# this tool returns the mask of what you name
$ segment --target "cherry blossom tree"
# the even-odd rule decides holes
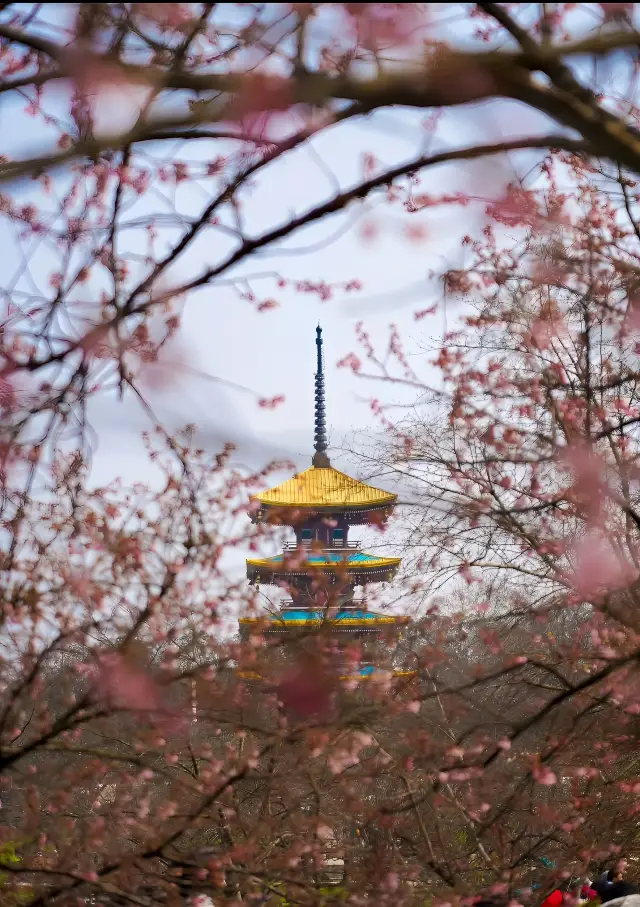
[[[0,347],[2,584],[0,786],[3,807],[0,879],[2,902],[38,905],[179,903],[208,895],[216,902],[397,904],[471,902],[483,888],[527,901],[532,880],[549,889],[559,875],[636,848],[637,673],[636,308],[638,241],[637,36],[632,5],[484,4],[433,7],[409,4],[102,4],[4,4],[0,10],[0,94],[13,127],[1,136],[2,221],[21,253],[4,275]],[[331,642],[320,632],[287,654],[257,638],[229,641],[229,623],[258,602],[224,567],[228,552],[259,545],[261,532],[245,520],[248,496],[268,479],[233,464],[228,447],[213,456],[198,448],[192,428],[173,436],[159,428],[148,437],[149,457],[164,477],[160,488],[90,488],[91,407],[110,393],[131,397],[156,421],[143,382],[166,380],[167,349],[176,348],[182,313],[198,290],[231,292],[238,304],[267,314],[285,289],[322,298],[358,291],[361,274],[337,288],[323,279],[252,270],[260,254],[374,196],[406,222],[408,240],[423,241],[419,213],[437,206],[478,207],[474,192],[426,193],[421,182],[438,166],[507,155],[518,176],[481,201],[488,226],[465,240],[468,264],[444,275],[444,289],[474,308],[433,352],[443,384],[431,389],[409,367],[395,331],[388,352],[402,368],[397,376],[360,331],[366,354],[383,376],[428,396],[428,419],[395,425],[377,402],[390,437],[386,468],[400,471],[409,488],[416,558],[409,594],[424,595],[453,578],[487,592],[461,614],[431,601],[402,645],[412,671],[394,678],[392,646],[380,651],[381,681],[360,687],[342,683],[330,663]],[[423,128],[413,156],[383,167],[384,148],[371,148],[354,183],[332,178],[329,193],[281,222],[254,224],[249,204],[257,180],[323,135],[366,121],[390,106],[419,111]],[[494,104],[523,129],[451,146],[445,116],[459,134],[479,104]],[[339,862],[340,886],[329,886],[329,854]],[[541,857],[555,859],[558,874],[541,870]],[[282,398],[256,398],[260,406],[274,408]],[[361,370],[355,352],[342,363]]]
[[[373,404],[388,429],[387,455],[364,454],[376,476],[397,477],[406,496],[411,588],[460,627],[468,660],[446,660],[447,673],[462,664],[461,679],[446,681],[447,688],[468,682],[481,705],[472,722],[473,733],[451,728],[465,780],[502,764],[514,787],[502,776],[479,824],[481,837],[489,836],[499,815],[503,840],[535,835],[532,819],[515,831],[516,800],[527,785],[547,787],[555,793],[534,810],[543,820],[550,850],[565,849],[558,866],[592,859],[604,822],[611,840],[635,852],[636,781],[632,751],[636,744],[638,569],[637,417],[638,348],[634,303],[639,234],[635,182],[623,172],[559,152],[546,158],[534,188],[512,184],[505,202],[489,204],[482,235],[465,237],[466,267],[443,275],[446,295],[461,300],[455,327],[425,356],[441,373],[441,382],[427,384],[392,332],[386,357],[359,331],[365,356],[347,359],[344,365],[391,384],[412,387],[418,396],[408,415],[394,423],[379,400]],[[505,725],[505,737],[473,747],[474,733],[494,720]],[[416,647],[416,658],[442,658],[442,646]],[[482,660],[484,677],[498,671],[483,694],[476,669]],[[454,614],[456,585],[469,588]],[[511,663],[517,675],[505,684],[505,665]],[[477,794],[484,782],[469,787]]]

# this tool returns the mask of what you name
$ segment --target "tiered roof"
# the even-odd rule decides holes
[[[333,629],[350,628],[364,624],[372,626],[393,625],[400,623],[408,623],[408,617],[390,616],[367,610],[355,608],[345,608],[330,616],[324,608],[315,610],[302,607],[292,607],[275,614],[262,617],[241,618],[240,624],[252,625],[267,620],[269,627],[284,628],[290,626],[303,627],[312,627],[327,624]]]
[[[397,500],[397,495],[379,489],[355,479],[332,467],[318,468],[312,467],[296,475],[277,486],[251,498],[265,506],[291,508],[309,508],[314,510],[361,509],[393,505]]]
[[[267,558],[257,558],[247,559],[247,570],[248,578],[253,581],[261,579],[265,583],[277,576],[289,576],[322,573],[338,573],[343,572],[357,579],[365,574],[371,578],[386,574],[386,578],[391,579],[401,563],[401,558],[380,557],[359,551],[322,551],[314,552],[310,550],[303,552],[303,560],[299,552],[286,553]]]
[[[321,328],[316,331],[317,367],[315,378],[315,421],[313,466],[277,486],[253,496],[252,520],[260,520],[265,517],[298,526],[306,521],[324,522],[333,513],[348,526],[387,516],[397,502],[397,495],[364,483],[332,467],[328,458],[324,400],[324,380]],[[358,550],[344,540],[342,546],[320,548],[316,541],[305,546],[299,539],[297,548],[271,557],[247,558],[247,575],[251,583],[287,585],[304,590],[307,577],[310,590],[316,579],[324,575],[335,588],[348,588],[352,597],[354,586],[392,579],[401,563],[401,558],[379,556]],[[327,622],[334,631],[353,630],[367,631],[407,623],[409,618],[381,614],[347,604],[339,592],[337,598],[342,603],[338,609],[317,608],[309,594],[305,603],[298,597],[291,607],[286,607],[277,613],[240,619],[241,628],[264,625],[265,632],[274,633],[302,627],[314,627]]]

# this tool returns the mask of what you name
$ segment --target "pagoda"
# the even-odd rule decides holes
[[[272,557],[246,559],[247,577],[251,585],[274,585],[286,589],[291,598],[282,600],[278,611],[240,619],[240,631],[243,638],[254,632],[282,639],[303,636],[321,628],[327,630],[338,653],[356,644],[360,652],[355,677],[370,678],[377,671],[374,664],[376,641],[397,637],[409,619],[404,616],[384,615],[368,609],[365,588],[371,583],[387,582],[393,579],[401,563],[401,559],[362,552],[359,542],[349,539],[351,526],[384,525],[394,508],[398,496],[359,481],[332,467],[327,452],[322,329],[316,329],[317,365],[315,377],[315,420],[314,451],[311,467],[273,488],[252,497],[251,521],[291,527],[295,533],[295,541],[287,543],[281,553]],[[363,597],[357,600],[354,596],[358,586],[363,588]]]

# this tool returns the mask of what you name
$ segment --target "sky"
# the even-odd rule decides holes
[[[327,414],[332,460],[338,467],[356,473],[358,463],[344,451],[354,445],[354,432],[375,435],[381,431],[369,407],[372,396],[386,403],[408,404],[415,394],[360,378],[335,364],[351,351],[359,352],[354,331],[359,321],[384,350],[390,324],[396,324],[413,367],[428,385],[439,381],[424,347],[438,338],[456,315],[455,302],[432,318],[416,321],[414,313],[442,299],[441,284],[428,274],[464,264],[460,238],[482,226],[485,200],[499,196],[516,172],[509,159],[442,166],[421,178],[420,193],[468,192],[479,200],[468,208],[442,207],[411,215],[377,200],[352,205],[346,212],[302,231],[240,265],[233,276],[264,274],[250,283],[260,298],[274,298],[279,307],[260,314],[225,282],[192,293],[185,306],[181,333],[166,359],[182,357],[187,369],[172,369],[159,388],[152,371],[145,392],[159,419],[170,430],[195,422],[201,443],[213,452],[229,439],[238,445],[237,460],[259,470],[271,458],[290,458],[300,470],[309,466],[313,448],[313,386],[316,324],[322,324],[325,345]],[[426,147],[425,112],[391,109],[329,129],[265,169],[244,194],[243,216],[248,232],[255,235],[306,210],[361,178],[365,154],[373,154],[379,167],[388,167],[413,157]],[[155,480],[140,437],[151,424],[135,399],[103,396],[93,404],[91,415],[97,438],[90,483],[100,486],[120,477],[126,484]],[[501,102],[445,111],[432,149],[522,135],[541,126],[543,121],[518,106]],[[24,101],[3,98],[0,108],[0,145],[8,141],[13,158],[27,155],[43,141],[42,128],[23,113]],[[224,252],[224,241],[212,245],[210,232],[179,260],[173,276],[184,281],[217,261]],[[354,294],[338,290],[329,302],[278,286],[274,273],[289,281],[344,283],[357,279],[363,288]],[[126,128],[127,108],[123,98],[105,96],[99,114],[106,129]],[[222,153],[218,143],[200,142],[174,148],[177,158],[205,161]],[[193,217],[206,201],[197,187],[186,186],[176,200],[180,212]],[[259,408],[256,398],[283,395],[286,399],[275,411]],[[7,263],[12,264],[15,239],[0,222]],[[419,222],[425,237],[416,242],[407,231]],[[362,224],[375,225],[376,237],[366,239]],[[253,393],[230,387],[239,384]]]
[[[362,282],[361,292],[339,292],[329,301],[279,288],[271,277],[251,282],[260,298],[275,298],[279,308],[259,314],[227,285],[195,292],[186,304],[179,346],[188,352],[189,366],[209,376],[249,388],[265,398],[283,394],[286,401],[274,411],[259,409],[254,396],[190,374],[175,374],[162,392],[147,391],[156,411],[171,424],[195,422],[212,445],[220,437],[238,440],[253,464],[262,444],[268,455],[291,457],[303,467],[312,454],[312,415],[316,325],[320,322],[324,333],[329,434],[333,447],[347,446],[353,430],[378,430],[368,402],[375,396],[391,402],[410,399],[398,390],[372,383],[335,364],[358,347],[354,329],[360,320],[384,350],[390,324],[395,323],[419,373],[430,384],[439,379],[420,347],[443,332],[443,315],[417,322],[413,314],[441,298],[441,285],[428,272],[463,263],[460,237],[480,223],[479,210],[441,209],[410,217],[396,207],[388,210],[384,203],[355,207],[327,222],[299,232],[285,242],[253,258],[235,273],[276,272],[288,281]],[[385,167],[414,154],[423,138],[419,115],[394,110],[360,124],[333,129],[269,168],[245,198],[244,217],[256,234],[321,201],[334,190],[323,171],[329,167],[341,187],[356,182],[365,152],[372,152]],[[141,465],[134,433],[145,424],[132,400],[132,407],[106,403],[99,414],[100,447],[94,460],[94,480],[100,483],[117,474],[132,477]],[[434,174],[420,189],[435,192],[463,190],[482,180],[482,191],[497,189],[505,174],[498,167],[469,165]],[[215,259],[202,241],[179,263],[179,279],[196,274]],[[407,226],[420,220],[427,235],[420,243],[407,238]],[[363,239],[362,224],[373,222],[379,234],[372,240]],[[126,434],[126,458],[111,456],[112,445],[122,446],[121,433]],[[212,150],[203,146],[198,152],[206,157]]]
[[[344,282],[357,278],[363,283],[360,293],[339,292],[327,303],[310,296],[276,288],[271,280],[253,287],[278,300],[279,308],[259,314],[228,287],[194,293],[186,306],[180,343],[191,366],[211,376],[248,387],[266,397],[284,394],[285,402],[275,410],[261,410],[253,396],[191,374],[173,373],[169,385],[160,392],[149,389],[148,397],[167,428],[195,422],[203,444],[213,451],[227,438],[238,443],[237,461],[259,469],[272,457],[292,460],[300,470],[309,467],[313,450],[313,409],[316,324],[322,324],[326,366],[326,406],[332,464],[352,474],[362,474],[362,466],[349,451],[367,437],[380,436],[380,427],[370,408],[371,397],[402,404],[414,400],[416,393],[369,381],[335,364],[358,347],[354,329],[360,320],[384,351],[391,322],[396,324],[415,369],[427,384],[439,385],[439,374],[421,348],[442,335],[443,315],[417,322],[413,315],[442,297],[439,281],[430,279],[428,272],[462,264],[461,235],[482,225],[481,209],[434,210],[420,217],[426,228],[426,240],[416,243],[406,237],[407,216],[382,204],[368,214],[360,208],[292,237],[288,242],[247,263],[244,274],[274,270],[288,280]],[[312,141],[314,153],[304,150],[271,168],[256,182],[244,215],[256,233],[316,203],[332,190],[313,158],[318,154],[343,186],[356,181],[364,152],[371,150],[385,166],[414,154],[421,141],[420,116],[396,111],[380,116],[380,122],[335,130]],[[94,410],[99,442],[93,464],[92,481],[99,485],[119,475],[127,482],[149,479],[149,466],[139,436],[149,422],[134,400],[122,402],[104,401]],[[481,186],[483,192],[499,191],[506,174],[499,167],[471,165],[451,168],[424,181],[423,190],[437,193]],[[198,273],[211,260],[202,246],[180,266],[180,276]],[[397,554],[402,540],[400,512],[396,529],[383,540],[387,554]],[[395,602],[398,583],[376,591],[375,608]],[[361,223],[373,218],[380,233],[374,241],[363,240]],[[353,532],[369,549],[380,550],[381,540],[375,533]],[[235,551],[229,559],[229,571],[243,573],[245,552]],[[283,597],[278,589],[263,589],[273,604]],[[276,553],[276,547],[266,542],[265,554]],[[390,607],[404,610],[408,603],[404,600]],[[289,476],[276,473],[269,485]],[[354,225],[344,230],[345,219]]]
[[[469,208],[435,208],[411,216],[379,199],[367,201],[301,232],[243,263],[232,275],[276,272],[288,281],[361,282],[360,293],[337,292],[329,302],[279,287],[271,276],[251,282],[258,296],[275,299],[279,308],[259,314],[225,282],[192,293],[185,307],[181,335],[166,360],[183,357],[191,371],[175,372],[158,389],[156,372],[145,390],[159,418],[171,429],[192,421],[198,425],[204,444],[213,448],[233,439],[250,466],[261,466],[266,458],[286,456],[304,467],[312,453],[312,416],[315,326],[320,322],[324,330],[329,434],[333,447],[349,447],[353,431],[379,430],[368,404],[372,396],[388,402],[408,402],[408,394],[355,377],[348,369],[336,369],[337,362],[357,347],[354,328],[360,320],[384,350],[390,324],[396,324],[413,365],[428,384],[439,379],[420,348],[441,334],[447,324],[442,309],[436,317],[417,322],[413,314],[442,298],[440,283],[427,275],[464,262],[459,239],[481,225],[484,200],[500,194],[515,171],[508,162],[489,161],[441,166],[421,179],[420,193],[467,192],[480,198],[479,204]],[[261,173],[243,195],[243,217],[248,233],[257,234],[331,197],[337,189],[351,186],[361,178],[365,154],[373,154],[379,167],[393,166],[425,150],[521,135],[543,123],[517,105],[498,102],[445,111],[439,124],[437,142],[429,147],[423,123],[429,111],[387,110],[326,130]],[[135,401],[104,398],[91,411],[99,439],[92,467],[92,482],[100,485],[120,476],[127,482],[149,477],[149,468],[139,436],[149,422]],[[41,123],[24,114],[24,99],[4,97],[0,106],[0,140],[15,159],[41,147],[45,137]],[[176,281],[188,279],[223,256],[224,238],[212,245],[210,232],[181,257],[173,274]],[[128,107],[124,96],[106,93],[101,97],[97,112],[98,129],[127,128],[136,104]],[[200,142],[174,146],[176,157],[189,161],[207,160],[225,151],[218,143]],[[194,216],[206,201],[197,186],[181,189],[175,203],[184,216]],[[255,398],[282,395],[286,401],[275,411],[260,409]],[[161,187],[152,187],[146,212],[162,210]],[[15,238],[0,224],[7,262],[11,263]],[[420,223],[426,238],[412,241],[406,231]],[[374,225],[378,235],[372,240],[363,239],[363,224]],[[72,7],[51,6],[54,20]],[[245,386],[254,394],[235,390],[222,382]],[[446,317],[455,317],[455,303],[450,302]],[[48,261],[41,257],[39,267],[45,273]]]
[[[479,201],[469,207],[438,207],[412,215],[371,198],[258,254],[225,277],[266,273],[251,284],[258,297],[275,299],[279,308],[259,314],[225,282],[192,293],[185,306],[181,334],[166,360],[183,359],[188,369],[151,373],[146,393],[158,417],[170,429],[192,422],[198,426],[203,444],[213,450],[226,440],[238,442],[240,459],[259,469],[270,457],[288,457],[304,468],[312,453],[312,406],[316,323],[324,330],[329,433],[334,452],[352,446],[353,432],[378,432],[370,407],[371,397],[405,405],[416,396],[357,377],[335,363],[358,348],[354,330],[359,321],[384,350],[390,324],[396,324],[411,363],[426,384],[437,384],[439,378],[423,348],[440,337],[459,312],[452,300],[433,317],[416,322],[414,313],[442,300],[441,284],[428,274],[464,264],[461,236],[480,231],[486,201],[501,196],[507,183],[539,159],[538,151],[511,158],[449,164],[423,174],[418,191],[434,194],[466,192]],[[549,121],[515,103],[501,101],[444,110],[432,145],[423,124],[431,112],[392,108],[326,130],[261,172],[243,196],[243,217],[248,233],[256,235],[325,200],[361,179],[365,154],[372,154],[379,168],[393,166],[424,151],[510,138],[549,128]],[[99,486],[118,476],[128,482],[151,477],[140,435],[150,422],[135,400],[104,397],[91,410],[98,437],[90,480]],[[4,95],[0,101],[0,150],[17,159],[39,149],[47,138],[40,121],[25,115],[23,98]],[[224,237],[208,233],[180,258],[172,275],[176,281],[188,279],[219,260],[226,250]],[[96,107],[97,130],[127,129],[136,110],[136,98],[106,91]],[[337,292],[329,302],[276,286],[274,272],[288,281],[361,282],[361,292]],[[223,145],[207,141],[173,146],[175,157],[189,162],[208,160],[226,152]],[[201,188],[187,185],[176,195],[176,206],[185,217],[195,216],[207,201]],[[462,42],[474,24],[463,16],[442,27]],[[141,214],[163,210],[162,187],[153,186]],[[0,233],[7,263],[11,268],[16,241],[0,220]],[[71,14],[74,4],[51,4],[51,21],[58,24]],[[285,401],[275,412],[257,407],[257,397],[285,396]],[[372,240],[364,239],[363,226],[373,224],[378,235]],[[418,242],[407,233],[419,223],[425,236]],[[47,258],[39,258],[40,271],[46,274]],[[232,384],[247,387],[253,394],[231,388]]]

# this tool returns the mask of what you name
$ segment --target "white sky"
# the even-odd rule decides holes
[[[478,209],[433,209],[424,214],[406,215],[399,206],[389,209],[383,202],[367,208],[355,205],[346,213],[305,231],[253,258],[234,273],[278,272],[284,279],[338,282],[359,278],[364,288],[358,294],[338,292],[333,300],[321,304],[313,295],[278,289],[272,278],[251,283],[260,298],[276,298],[280,308],[259,314],[229,287],[205,288],[191,295],[186,307],[180,344],[188,354],[189,364],[212,376],[249,387],[265,397],[285,394],[285,403],[274,412],[257,408],[255,398],[194,376],[174,377],[163,393],[148,392],[157,412],[173,424],[195,421],[211,444],[228,437],[239,440],[254,464],[263,443],[266,456],[286,454],[305,465],[312,453],[313,376],[315,369],[315,327],[319,320],[324,332],[327,379],[327,410],[331,442],[338,446],[354,429],[376,428],[368,402],[373,395],[388,401],[400,398],[398,392],[355,377],[348,369],[335,369],[335,363],[357,347],[354,327],[359,320],[384,349],[390,323],[396,323],[409,353],[441,332],[442,315],[416,323],[413,312],[427,307],[440,296],[439,284],[426,278],[430,270],[440,270],[446,262],[461,264],[460,236],[478,225]],[[243,213],[250,233],[258,233],[318,203],[334,191],[316,160],[319,156],[343,188],[357,180],[364,152],[371,151],[386,167],[415,154],[422,138],[419,115],[400,111],[381,113],[370,122],[335,128],[309,142],[311,148],[292,153],[270,167],[255,182]],[[138,479],[137,470],[148,471],[136,445],[134,425],[145,426],[133,403],[124,417],[120,407],[106,405],[100,431],[101,444],[94,465],[94,480],[100,484],[117,474]],[[491,164],[438,168],[420,189],[437,193],[470,188],[486,197],[504,181],[505,173]],[[196,274],[214,260],[202,243],[181,259],[176,271],[180,280]],[[406,239],[405,228],[419,219],[426,225],[427,239],[417,243]],[[372,242],[363,241],[360,230],[363,219],[375,220],[380,235]],[[438,380],[423,354],[415,365],[428,381]],[[202,143],[198,153],[206,157],[213,152]],[[195,158],[191,147],[181,155]]]
[[[261,298],[276,298],[281,307],[259,315],[228,286],[201,289],[187,301],[180,341],[190,366],[212,376],[246,386],[266,397],[285,394],[285,403],[275,411],[261,410],[254,397],[190,374],[173,374],[166,388],[146,391],[155,411],[169,429],[196,422],[204,445],[213,451],[226,439],[239,442],[239,457],[253,467],[262,467],[270,457],[291,457],[302,469],[310,464],[313,440],[313,376],[315,368],[315,326],[320,320],[324,332],[327,379],[327,415],[332,445],[341,446],[354,431],[379,431],[367,401],[376,395],[386,402],[411,399],[390,387],[380,388],[334,365],[357,346],[353,329],[360,319],[376,341],[385,344],[389,323],[396,323],[410,355],[443,330],[442,314],[416,323],[413,312],[429,307],[441,294],[437,281],[428,281],[427,273],[463,263],[460,236],[478,231],[483,207],[433,209],[412,216],[379,202],[353,205],[347,212],[297,234],[245,263],[235,273],[277,272],[286,279],[337,282],[359,279],[364,287],[360,293],[338,293],[333,300],[322,304],[314,296],[278,289],[273,278],[252,283]],[[429,111],[388,110],[323,132],[304,147],[283,157],[254,180],[250,193],[243,193],[246,231],[255,235],[326,199],[359,179],[365,153],[370,152],[384,168],[413,157],[423,146],[425,135],[421,123]],[[135,401],[104,398],[93,404],[93,417],[99,440],[93,464],[92,481],[99,486],[119,476],[127,483],[154,478],[139,435],[150,423]],[[516,104],[493,103],[446,112],[438,129],[438,140],[431,150],[527,134],[544,123]],[[423,177],[420,193],[469,192],[481,198],[497,197],[515,172],[506,161],[442,166]],[[23,101],[6,101],[0,103],[0,145],[10,144],[12,157],[22,157],[42,144],[42,126],[22,113]],[[180,259],[174,275],[188,279],[219,259],[223,249],[209,247],[211,233]],[[199,142],[174,147],[182,160],[208,159],[222,153],[218,144]],[[193,217],[207,201],[196,187],[181,191],[179,202],[182,212]],[[112,130],[128,115],[122,98],[104,108],[105,121]],[[438,380],[425,355],[415,356],[414,367],[429,382]],[[374,242],[362,241],[361,219],[374,220],[380,233]],[[406,238],[406,227],[419,221],[426,226],[426,239],[417,243]],[[3,223],[0,227],[7,261],[11,267],[15,240]],[[540,155],[520,155],[520,173]],[[334,458],[335,464],[345,469],[347,461]]]
[[[441,294],[437,281],[427,281],[428,272],[462,264],[461,235],[478,230],[483,204],[472,208],[436,208],[412,216],[380,201],[353,204],[348,211],[301,232],[244,263],[233,275],[277,271],[284,279],[338,282],[359,279],[364,287],[360,293],[337,293],[333,300],[322,304],[313,296],[279,289],[271,278],[251,284],[259,297],[277,299],[281,308],[260,314],[227,286],[200,289],[187,301],[180,342],[189,366],[215,377],[249,387],[265,398],[284,393],[286,401],[276,412],[258,409],[254,397],[192,375],[173,375],[162,391],[146,389],[158,416],[171,428],[195,421],[201,431],[203,443],[214,449],[225,439],[238,440],[242,455],[255,467],[273,456],[289,456],[304,466],[311,456],[315,325],[320,321],[324,331],[327,378],[327,410],[331,443],[339,446],[355,430],[377,429],[367,401],[374,395],[389,401],[411,398],[355,377],[348,369],[335,369],[335,363],[357,347],[354,329],[359,320],[384,349],[390,322],[396,323],[409,354],[442,331],[443,314],[416,323],[413,313],[432,304]],[[372,153],[382,168],[392,166],[425,150],[423,122],[430,112],[392,109],[327,130],[266,169],[243,194],[245,231],[255,235],[353,185],[361,177],[364,153]],[[149,478],[149,467],[139,436],[149,422],[134,401],[101,400],[92,410],[100,439],[93,466],[92,481],[100,485],[119,475],[127,481]],[[493,103],[444,111],[432,150],[526,134],[546,123],[517,104]],[[438,194],[465,190],[483,199],[497,196],[516,171],[506,162],[489,161],[441,166],[423,177],[418,191]],[[17,158],[41,148],[48,137],[40,121],[24,114],[25,99],[3,97],[0,107],[0,151]],[[224,244],[212,249],[210,233],[180,258],[173,274],[176,281],[190,278],[221,258]],[[99,113],[105,129],[127,128],[131,117],[126,95],[106,96]],[[218,142],[174,144],[176,158],[189,161],[209,159],[225,152]],[[198,186],[179,190],[178,207],[185,216],[195,216],[208,200]],[[6,261],[11,272],[16,240],[0,222]],[[360,231],[363,219],[375,221],[379,234],[375,242],[363,242]],[[142,213],[163,210],[159,187],[152,187]],[[408,241],[405,228],[420,221],[426,226],[426,241]],[[438,380],[424,355],[413,363],[428,382]],[[536,152],[520,154],[520,173],[540,156]],[[52,22],[71,8],[51,5]]]
[[[497,197],[517,172],[524,175],[541,155],[525,152],[510,160],[457,163],[439,167],[422,176],[420,193],[468,192],[481,200],[474,208],[445,207],[411,215],[380,202],[355,203],[347,212],[299,233],[244,263],[233,275],[275,271],[288,280],[342,282],[357,278],[364,290],[321,303],[313,296],[279,289],[271,278],[251,284],[259,297],[277,299],[280,308],[259,315],[228,286],[201,289],[187,301],[179,344],[190,366],[212,376],[249,387],[263,397],[285,394],[286,401],[276,412],[258,409],[255,398],[204,378],[173,374],[162,391],[146,388],[154,409],[168,428],[194,421],[202,433],[202,443],[214,450],[226,439],[238,441],[241,456],[253,467],[274,456],[288,456],[304,467],[311,457],[315,325],[320,321],[324,331],[327,378],[327,411],[331,444],[341,446],[356,429],[378,431],[367,401],[375,395],[387,402],[412,399],[396,390],[356,378],[348,369],[336,370],[335,363],[357,347],[353,328],[359,320],[384,349],[389,324],[395,322],[410,355],[442,332],[443,314],[416,323],[413,312],[430,306],[441,294],[437,281],[428,281],[427,273],[463,263],[460,237],[479,231],[485,199]],[[382,167],[393,166],[425,150],[422,122],[432,112],[391,109],[328,130],[267,168],[243,194],[246,233],[255,235],[327,199],[360,179],[365,153],[372,153]],[[127,482],[151,477],[139,435],[149,422],[134,401],[99,400],[92,410],[99,437],[91,480],[100,485],[119,475]],[[431,151],[558,129],[545,118],[517,104],[501,101],[444,110]],[[41,148],[48,138],[40,120],[24,115],[25,99],[3,95],[0,104],[0,151],[17,158]],[[221,258],[224,240],[212,244],[210,233],[181,257],[173,274],[176,280],[188,279]],[[98,117],[108,131],[129,126],[132,109],[121,93],[104,97]],[[185,161],[206,160],[225,152],[218,142],[174,143],[176,157]],[[180,190],[177,205],[185,216],[195,216],[208,199],[198,186]],[[474,22],[451,16],[441,33],[453,32],[458,42],[470,35]],[[17,241],[0,220],[6,267],[11,271]],[[424,354],[411,361],[428,383],[438,379]],[[363,242],[360,231],[363,219],[374,220],[380,233],[373,243]],[[74,4],[49,6],[50,22],[62,23],[71,13]],[[161,187],[152,187],[144,212],[162,211]],[[417,243],[406,239],[406,226],[424,223],[427,239]]]

